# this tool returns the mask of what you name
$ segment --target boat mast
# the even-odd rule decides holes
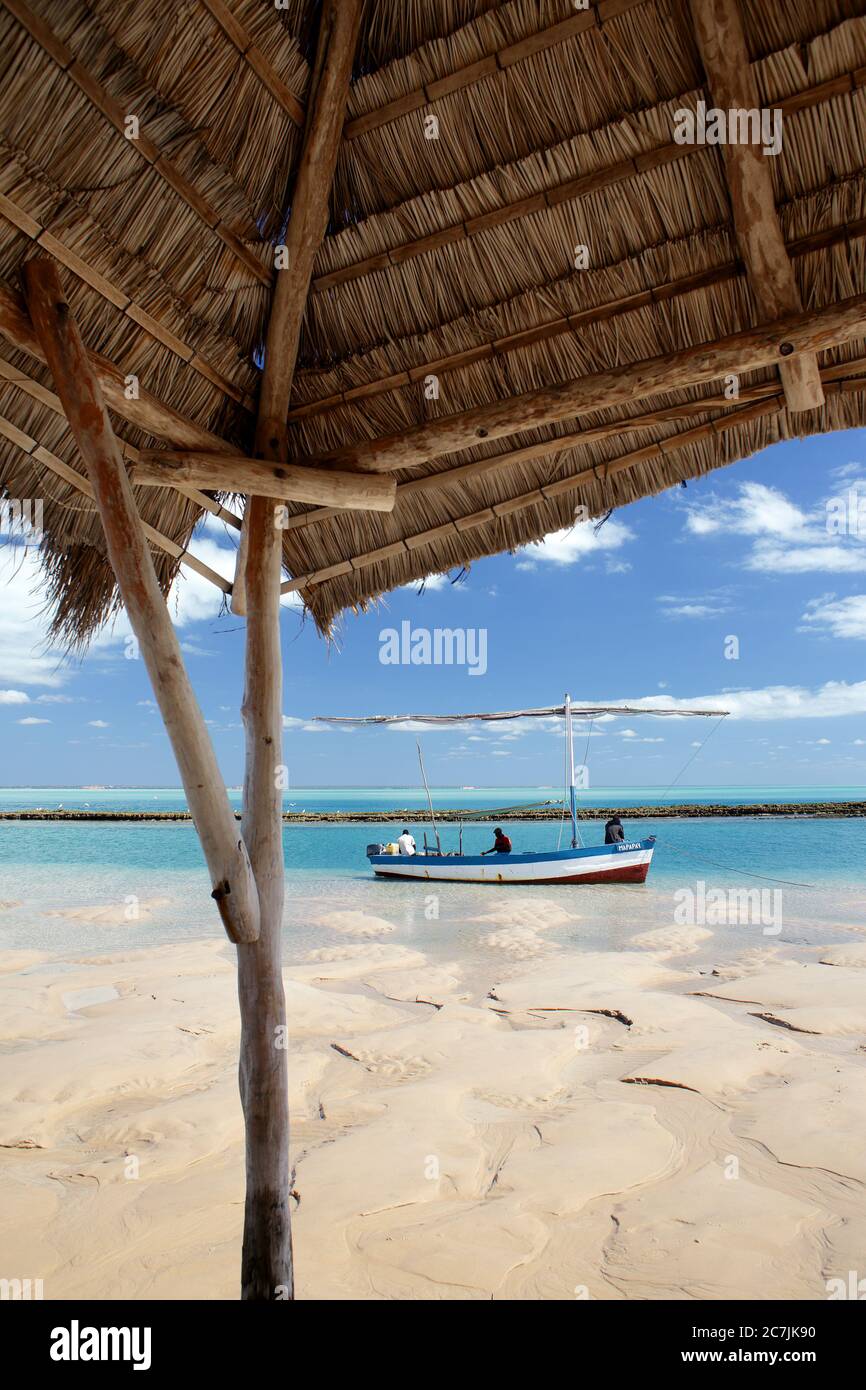
[[[439,835],[436,824],[432,800],[426,775],[420,741],[416,741],[420,768],[427,799],[431,823],[435,837],[438,852],[441,853],[441,844]],[[426,832],[425,834],[425,845],[426,843]]]
[[[565,727],[569,773],[569,803],[572,826],[572,837],[571,844],[573,849],[578,846],[578,835],[576,809],[575,774],[573,738],[572,713],[570,695],[566,693],[564,699],[565,721]]]

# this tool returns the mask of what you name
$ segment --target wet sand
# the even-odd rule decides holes
[[[554,899],[507,896],[474,919],[483,952],[472,964],[436,959],[390,940],[390,921],[353,911],[323,912],[322,927],[333,941],[285,970],[291,1035],[295,1245],[300,1298],[826,1299],[828,1281],[860,1268],[866,1236],[866,947],[861,930],[839,928],[837,943],[794,950],[775,939],[754,937],[707,968],[712,933],[700,926],[638,930],[623,951],[582,951],[556,940],[578,920]],[[0,1177],[6,1197],[0,1224],[5,1274],[44,1279],[45,1298],[234,1298],[237,1294],[243,1186],[242,1134],[236,1079],[238,1024],[233,949],[217,939],[124,951],[118,927],[118,951],[96,955],[18,951],[0,952]]]

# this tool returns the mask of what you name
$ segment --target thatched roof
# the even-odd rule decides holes
[[[718,339],[763,321],[738,252],[721,149],[673,144],[674,112],[708,97],[687,0],[603,0],[581,13],[570,0],[367,0],[326,235],[309,296],[290,416],[291,447],[300,462],[489,402]],[[22,264],[39,246],[56,256],[86,344],[189,423],[178,432],[249,448],[274,260],[301,140],[318,6],[311,0],[187,0],[175,6],[148,0],[2,0],[0,7],[0,282],[0,483],[13,498],[44,497],[44,557],[59,635],[81,641],[114,607],[117,593],[94,510],[68,471],[84,472],[43,364],[12,330]],[[779,439],[866,424],[866,339],[818,354],[827,398],[823,408],[790,417],[775,367],[745,373],[737,403],[725,399],[719,382],[678,389],[437,457],[400,471],[394,512],[327,512],[294,504],[284,549],[286,573],[325,631],[336,614],[408,581],[532,541],[571,522],[580,503],[594,516],[746,456]],[[783,152],[770,161],[779,219],[804,307],[822,309],[866,287],[866,2],[862,0],[742,0],[746,36],[761,103],[785,110]],[[166,590],[208,496],[165,488],[135,489]],[[167,441],[142,429],[133,409],[112,418],[129,457]],[[574,268],[576,246],[588,246],[589,267]],[[138,116],[139,139],[124,138],[128,115]],[[439,139],[425,138],[428,117],[437,117]],[[450,472],[448,487],[424,481]]]

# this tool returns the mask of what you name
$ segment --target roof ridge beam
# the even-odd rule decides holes
[[[724,375],[773,366],[798,352],[818,352],[866,334],[866,294],[859,294],[820,309],[793,315],[709,342],[696,343],[687,348],[488,403],[414,427],[405,432],[366,441],[320,456],[318,461],[353,468],[388,471],[415,467],[431,458],[452,454],[477,445],[480,440],[500,438],[655,394],[712,381]]]
[[[427,83],[382,106],[347,122],[343,131],[343,140],[352,141],[426,105],[434,104],[455,92],[475,84],[532,56],[565,42],[580,33],[593,28],[601,28],[610,20],[646,2],[646,0],[598,0],[576,14],[518,40],[440,78]],[[409,58],[429,45],[429,41],[417,49],[385,65],[385,70]],[[471,27],[475,21],[470,21],[463,29]],[[376,76],[375,71],[364,76]]]
[[[153,140],[142,132],[134,139],[125,136],[127,115],[107,90],[77,58],[70,48],[59,38],[44,19],[31,10],[24,0],[0,0],[31,37],[54,61],[105,119],[207,227],[243,266],[265,284],[271,285],[272,272],[253,255],[234,232],[223,223],[219,213],[197,190]]]
[[[801,310],[803,306],[779,220],[767,155],[761,146],[731,138],[730,128],[721,149],[734,229],[754,299],[763,320],[769,321]],[[751,65],[737,0],[689,0],[693,26],[713,107],[730,112],[759,110],[758,91]],[[816,355],[804,353],[778,365],[788,408],[793,414],[822,407],[824,398]]]
[[[446,245],[473,237],[493,228],[582,197],[689,156],[706,146],[684,145],[671,141],[632,157],[628,157],[583,176],[565,182],[466,220],[459,222],[316,277],[312,283],[312,291],[320,293]],[[774,109],[780,109],[784,117],[851,93],[866,85],[866,66],[862,66],[780,100]],[[384,214],[375,214],[365,222],[373,222]]]

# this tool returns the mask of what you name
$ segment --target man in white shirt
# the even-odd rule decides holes
[[[403,832],[397,841],[401,855],[414,855],[416,852],[416,846],[415,841],[407,827]]]

